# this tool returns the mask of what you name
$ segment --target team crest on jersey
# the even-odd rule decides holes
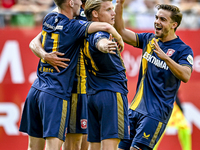
[[[85,25],[86,21],[80,20],[79,19],[79,23],[83,25],[84,23]]]
[[[87,119],[81,119],[81,128],[83,129],[87,129]]]
[[[166,54],[170,57],[172,56],[175,51],[176,50],[170,49],[169,48]]]
[[[193,57],[190,55],[188,55],[187,60],[192,66],[193,64]]]

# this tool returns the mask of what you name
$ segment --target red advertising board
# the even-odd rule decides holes
[[[0,29],[0,149],[5,150],[23,150],[27,149],[28,142],[28,138],[26,134],[23,134],[18,131],[22,108],[27,94],[32,83],[35,78],[35,73],[39,59],[35,56],[29,48],[29,44],[32,39],[39,33],[41,28],[27,29],[5,28]],[[200,96],[199,92],[200,86],[200,52],[199,48],[200,30],[185,30],[183,31],[177,31],[177,35],[187,44],[190,45],[194,52],[194,64],[192,76],[188,83],[182,83],[179,92],[180,98],[183,103],[185,115],[192,128],[192,144],[193,150],[199,150],[198,139],[200,132]],[[125,45],[125,49],[122,53],[122,57],[124,60],[127,71],[128,85],[129,92],[128,97],[130,103],[135,93],[136,86],[139,68],[140,65],[141,51],[140,49],[136,49],[129,45]],[[169,130],[164,137],[158,149],[166,150],[171,149],[181,150],[177,135],[177,130]],[[138,32],[145,32],[143,31],[135,31]]]

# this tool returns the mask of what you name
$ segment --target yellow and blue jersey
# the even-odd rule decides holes
[[[192,71],[193,59],[193,53],[192,49],[188,46],[178,37],[175,39],[167,42],[163,42],[156,38],[154,34],[150,33],[142,33],[140,34],[136,34],[137,38],[137,47],[143,49],[142,56],[141,65],[138,80],[137,89],[134,98],[131,103],[130,108],[131,109],[165,123],[169,120],[173,108],[173,104],[175,100],[177,92],[179,88],[181,81],[177,78],[172,73],[165,62],[158,57],[154,51],[153,41],[155,37],[158,43],[158,44],[163,51],[172,59],[178,64],[188,66]]]
[[[69,58],[70,60],[69,62],[65,62],[69,65],[67,68],[63,68],[59,67],[60,71],[59,73],[50,65],[41,59],[38,65],[37,74],[38,78],[35,81],[32,86],[38,89],[56,96],[65,99],[70,97],[73,85],[73,83],[76,72],[77,63],[81,45],[83,43],[83,39],[87,36],[87,30],[90,23],[85,21],[72,19],[71,20],[64,15],[56,12],[54,12],[49,14],[44,18],[42,32],[42,45],[46,52],[50,53],[51,52],[56,51],[64,53],[64,58]]]
[[[116,54],[103,53],[96,48],[97,42],[103,38],[105,38],[109,39],[109,33],[105,32],[100,32],[100,31],[89,35],[88,36],[84,41],[84,47],[83,51],[87,74],[87,94],[94,94],[99,91],[106,90],[126,94],[128,93],[127,86],[127,79],[126,77],[124,64],[120,54],[119,50],[116,50]]]

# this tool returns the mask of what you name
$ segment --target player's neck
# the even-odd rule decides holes
[[[177,38],[177,35],[175,33],[171,35],[167,35],[167,36],[159,39],[163,42],[167,42],[173,40]]]
[[[73,13],[71,9],[69,8],[65,9],[60,9],[60,13],[64,15],[70,19],[73,19]]]

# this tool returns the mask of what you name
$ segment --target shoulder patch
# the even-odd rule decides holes
[[[80,20],[79,19],[79,23],[83,25],[84,23],[85,25],[86,21]]]
[[[193,57],[190,55],[188,55],[187,60],[192,66],[193,64]]]
[[[104,34],[102,33],[104,32],[98,32],[96,33],[95,33],[94,37],[95,39]]]

